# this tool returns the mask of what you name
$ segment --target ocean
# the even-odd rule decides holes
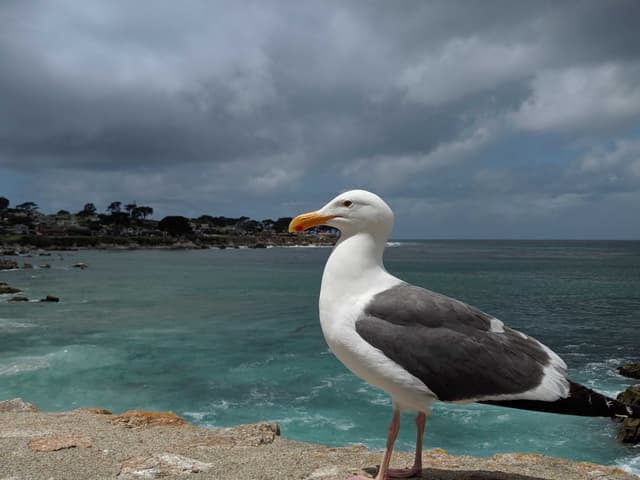
[[[51,269],[0,271],[0,280],[24,289],[24,295],[35,300],[51,294],[60,298],[60,303],[10,303],[0,296],[0,399],[21,397],[47,412],[94,406],[118,412],[130,409],[170,410],[198,425],[215,428],[262,421],[279,422],[283,435],[295,439],[331,445],[363,444],[374,449],[383,449],[391,406],[387,395],[355,378],[326,348],[318,321],[317,300],[323,266],[330,252],[330,248],[273,248],[268,249],[97,251],[54,252],[49,256],[18,259],[36,265],[49,262]],[[570,378],[612,396],[633,383],[616,372],[617,366],[640,359],[640,242],[580,241],[434,241],[391,241],[384,257],[387,269],[405,280],[466,301],[546,343],[567,361]],[[640,474],[640,446],[621,445],[615,438],[618,426],[607,419],[574,417],[530,412],[488,406],[435,404],[427,421],[425,448],[442,448],[451,453],[487,456],[502,452],[529,452],[617,466]],[[415,432],[411,415],[405,414],[396,449],[413,451]],[[88,269],[72,268],[75,262],[86,262]]]

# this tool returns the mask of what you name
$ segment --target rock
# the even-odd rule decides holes
[[[181,475],[204,472],[211,468],[213,464],[203,462],[180,455],[169,453],[160,453],[145,457],[135,457],[125,460],[122,464],[117,477],[124,480],[165,478],[170,476]]]
[[[32,269],[33,267],[34,266],[30,263],[25,262],[24,261],[22,269],[23,268],[24,269]]]
[[[91,448],[91,438],[81,435],[73,435],[69,434],[67,435],[58,435],[32,440],[28,444],[29,448],[34,451],[45,452],[49,452],[71,448]]]
[[[624,365],[618,368],[618,371],[621,375],[632,378],[640,379],[640,363],[633,363]]]
[[[22,296],[15,296],[10,298],[6,301],[11,302],[27,302],[30,300],[26,297]]]
[[[239,446],[252,447],[256,447],[273,443],[276,437],[280,435],[280,429],[277,423],[260,423],[256,424],[249,424],[215,430],[200,442],[190,446],[199,447]]]
[[[12,287],[6,283],[2,282],[0,282],[0,294],[11,294],[23,292],[20,288]]]
[[[640,386],[631,386],[622,392],[617,395],[616,399],[621,402],[633,406],[640,406]]]
[[[130,410],[116,416],[110,420],[111,424],[124,426],[128,428],[139,428],[161,426],[181,426],[187,423],[185,420],[179,417],[174,412],[150,412],[139,410]]]
[[[618,439],[625,443],[640,443],[640,419],[636,418],[626,418],[622,423],[621,427],[618,433]]]
[[[40,264],[39,267],[41,269],[47,269],[51,268],[50,264],[46,263],[42,264]]]
[[[112,415],[112,412],[108,410],[99,408],[91,407],[87,407],[83,408],[79,408],[72,411],[71,413],[78,414],[84,414],[105,415]]]
[[[40,300],[40,302],[59,302],[59,298],[54,296],[48,295],[46,297]]]
[[[622,422],[617,438],[624,443],[640,443],[640,419],[629,418],[625,418]],[[640,386],[632,386],[617,395],[616,399],[621,402],[636,407],[640,407]]]
[[[20,398],[15,398],[10,400],[0,401],[0,412],[12,412],[16,413],[27,412],[38,412],[38,410],[32,403],[26,402]]]
[[[85,269],[89,267],[88,266],[87,264],[82,262],[79,262],[74,264],[73,263],[72,267],[81,269]]]
[[[0,259],[0,270],[18,269],[18,264],[15,260]]]

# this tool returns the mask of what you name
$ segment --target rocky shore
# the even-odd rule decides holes
[[[75,479],[130,479],[181,478],[229,480],[279,480],[288,479],[343,480],[355,473],[371,477],[375,475],[381,452],[373,452],[360,445],[335,448],[289,440],[281,436],[276,424],[255,424],[215,430],[194,427],[171,412],[147,412],[135,410],[116,415],[102,409],[88,408],[61,413],[41,413],[33,406],[18,399],[0,402],[0,480]],[[437,480],[639,480],[635,476],[618,469],[585,462],[576,462],[539,455],[513,453],[495,455],[488,458],[451,455],[439,449],[424,452],[425,470],[421,479]],[[413,461],[410,453],[394,453],[393,465],[408,465]]]

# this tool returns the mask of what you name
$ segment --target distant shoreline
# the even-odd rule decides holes
[[[0,255],[6,256],[27,254],[36,251],[121,250],[170,250],[227,249],[248,248],[257,249],[275,247],[326,246],[333,246],[337,240],[337,236],[309,236],[287,235],[256,236],[238,235],[226,235],[207,238],[137,237],[100,237],[78,236],[62,236],[58,237],[29,235],[18,238],[0,238]]]

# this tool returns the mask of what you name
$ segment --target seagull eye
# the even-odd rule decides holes
[[[350,207],[352,205],[352,201],[348,200],[345,200],[342,202],[343,206],[348,207]]]

